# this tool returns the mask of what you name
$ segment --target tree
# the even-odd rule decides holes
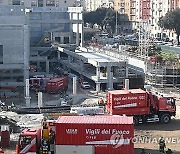
[[[96,23],[97,24],[101,26],[102,28],[102,25],[103,27],[102,22],[105,17],[107,12],[107,8],[98,8],[96,11],[86,12],[83,14],[83,18],[85,23],[89,23],[93,25]]]
[[[85,23],[95,24],[95,23],[101,26],[102,29],[104,25],[106,27],[108,24],[114,32],[115,28],[116,22],[116,11],[111,8],[105,8],[101,7],[103,8],[99,8],[95,11],[89,12],[84,13],[83,18]],[[120,19],[120,15],[121,14],[117,13],[118,24],[120,23],[121,17]]]
[[[170,30],[174,30],[176,32],[177,36],[178,46],[180,43],[179,39],[180,33],[180,8],[178,8],[170,12],[168,12],[164,15],[166,16],[160,18],[158,24],[161,28],[169,29]]]
[[[115,30],[116,20],[116,13],[113,9],[109,9],[106,14],[105,18],[103,19],[102,24],[106,26],[109,25],[111,28],[113,32]]]
[[[102,27],[103,27],[103,22],[102,22],[106,16],[107,13],[109,9],[105,8],[101,7],[103,8],[99,8],[95,11],[96,19],[96,23]]]
[[[91,12],[86,12],[83,14],[83,18],[85,23],[91,23],[93,26],[96,22],[95,12],[93,11]]]

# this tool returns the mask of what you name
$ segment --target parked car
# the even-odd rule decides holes
[[[89,83],[84,81],[85,82],[82,82],[80,83],[82,88],[85,89],[89,89],[90,88],[90,84]]]

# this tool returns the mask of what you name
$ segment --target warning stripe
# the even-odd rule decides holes
[[[122,108],[135,107],[137,106],[137,103],[130,103],[132,104],[127,104],[116,106],[113,107],[115,108]]]
[[[118,145],[116,144],[121,145],[126,145],[130,144],[130,139],[120,139],[118,140],[110,140],[98,141],[94,141],[86,142],[86,144],[97,145],[95,144],[102,145],[107,144],[108,145],[112,145],[110,144],[115,145],[115,144]]]

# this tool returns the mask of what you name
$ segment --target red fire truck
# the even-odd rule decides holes
[[[30,78],[30,89],[36,91],[45,91],[51,93],[57,93],[62,91],[66,91],[68,87],[68,79],[65,75],[65,77],[50,77],[52,78],[41,76],[37,76]]]
[[[66,91],[68,87],[68,79],[65,75],[65,77],[54,78],[50,80],[46,83],[46,91],[49,93],[57,93],[62,91]]]
[[[174,97],[169,95],[154,93],[146,91],[144,91],[140,89],[133,89],[131,90],[120,90],[108,91],[107,94],[107,99],[106,110],[108,114],[115,115],[123,115],[123,114],[127,115],[134,116],[134,124],[137,125],[138,123],[145,122],[159,121],[166,124],[170,122],[171,118],[171,116],[175,116],[176,112],[176,108],[175,101]]]
[[[49,82],[50,78],[46,77],[32,77],[32,79],[31,77],[29,81],[30,83],[30,89],[34,91],[45,91],[46,89],[46,84],[48,80]]]
[[[127,154],[134,154],[134,145],[131,139],[134,137],[134,133],[133,118],[125,116],[111,116],[105,115],[107,116],[65,116],[59,117],[58,121],[53,121],[45,122],[42,129],[25,129],[20,135],[19,140],[16,147],[17,154],[34,153],[45,153],[62,154],[60,153],[67,154],[75,154],[73,153],[82,154]]]

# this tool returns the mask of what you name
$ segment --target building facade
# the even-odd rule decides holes
[[[136,10],[138,9],[137,7],[136,0],[114,0],[114,8],[121,16],[121,25],[119,25],[119,33],[131,33],[132,31],[132,27],[134,27],[136,22],[136,13],[137,15]]]
[[[151,32],[150,32],[152,37],[159,39],[162,39],[164,37],[168,37],[171,39],[169,40],[176,39],[176,35],[174,31],[167,30],[163,29],[158,26],[158,22],[160,17],[165,16],[166,13],[170,11],[172,11],[178,7],[180,6],[179,0],[159,0],[155,1],[151,0],[150,4],[151,8],[151,10],[150,8],[151,15],[149,19],[150,21],[149,20],[150,26]]]
[[[18,86],[25,87],[25,81],[29,78],[29,74],[34,75],[28,70],[31,70],[31,64],[35,64],[37,69],[37,67],[45,66],[44,74],[48,74],[50,70],[50,65],[55,61],[50,62],[48,58],[52,51],[51,44],[55,43],[62,44],[71,44],[73,43],[78,45],[83,43],[83,38],[81,34],[83,25],[82,19],[82,15],[83,7],[68,7],[75,4],[71,1],[64,2],[68,5],[64,5],[59,1],[50,1],[46,0],[40,1],[41,0],[35,1],[21,1],[18,0],[14,1],[7,1],[2,0],[0,4],[0,89],[3,85],[4,87],[11,86],[17,87]],[[73,42],[73,38],[77,39]],[[74,31],[74,24],[76,28]],[[49,2],[54,2],[50,4]]]
[[[20,6],[19,7],[9,6],[0,6],[0,87],[8,86],[11,87],[16,86],[24,86],[23,81],[25,81],[25,79],[29,78],[29,51],[30,53],[29,38],[30,36],[29,31],[28,20],[27,15],[25,11],[25,8]]]
[[[29,23],[31,36],[30,38],[31,46],[37,46],[45,41],[46,38],[50,40],[57,41],[57,42],[62,44],[67,43],[71,43],[72,39],[72,31],[71,27],[69,14],[67,11],[67,9],[57,7],[52,9],[47,7],[43,8],[35,7],[37,8],[33,8],[28,14],[29,14]],[[56,33],[58,32],[62,34],[56,37],[55,31]]]
[[[22,5],[26,7],[26,8],[29,7],[62,7],[66,8],[64,7],[74,6],[78,0],[1,0],[0,3],[0,5]]]
[[[180,6],[180,1],[178,0],[114,0],[114,9],[120,13],[125,15],[129,18],[125,18],[130,21],[129,24],[132,29],[138,29],[139,27],[139,22],[144,21],[146,21],[147,22],[149,27],[147,28],[150,30],[151,36],[155,38],[159,38],[163,36],[163,35],[167,35],[170,39],[175,39],[176,37],[174,31],[165,30],[159,27],[158,24],[159,18],[163,16],[169,11],[171,11]]]
[[[98,8],[102,7],[109,8],[113,8],[114,7],[114,3],[113,0],[84,0],[84,10],[88,12],[94,11]]]
[[[150,4],[150,0],[145,0],[147,1],[141,0],[140,3],[141,4],[140,7],[140,18],[144,20],[148,20],[150,17],[150,8],[151,10]]]

